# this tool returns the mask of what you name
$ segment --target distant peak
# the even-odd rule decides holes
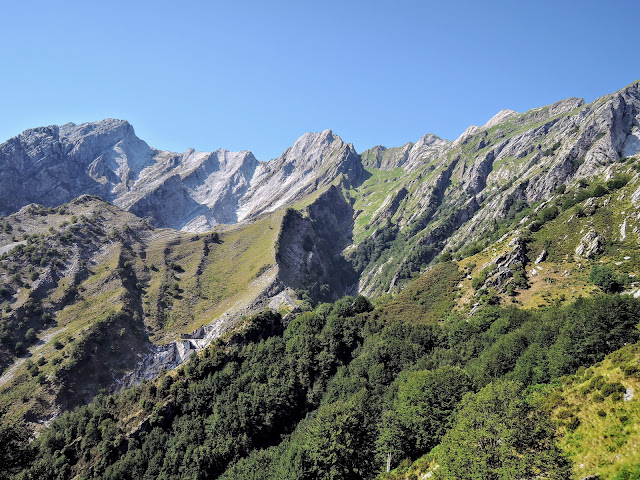
[[[78,139],[82,137],[91,136],[113,135],[125,137],[131,135],[135,135],[134,129],[128,121],[119,119],[108,118],[92,122],[87,122],[77,125],[73,123],[66,124],[60,127],[60,135],[72,139]]]
[[[519,113],[515,111],[508,109],[502,109],[487,122],[482,128],[488,129],[504,121],[508,118]]]
[[[430,133],[426,134],[422,137],[420,139],[417,143],[428,145],[439,142],[442,142],[447,141],[434,134]]]
[[[476,125],[471,125],[452,143],[457,144],[464,142],[467,139],[482,129]]]
[[[315,132],[308,132],[299,137],[294,144],[294,146],[308,146],[314,144],[329,144],[335,142],[335,141],[342,142],[342,140],[339,136],[335,135],[333,131],[329,129],[327,129],[319,133]]]

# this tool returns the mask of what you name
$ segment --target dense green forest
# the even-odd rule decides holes
[[[600,361],[608,354],[638,340],[640,301],[628,296],[603,294],[566,305],[531,310],[488,305],[470,317],[433,303],[434,291],[441,291],[457,269],[451,263],[438,264],[429,280],[409,286],[400,310],[394,298],[373,307],[365,297],[345,297],[332,304],[322,304],[285,322],[279,314],[268,310],[251,318],[242,331],[215,343],[178,370],[115,395],[100,394],[91,404],[62,415],[29,444],[29,435],[17,425],[6,424],[0,433],[2,478],[39,479],[61,478],[148,479],[372,478],[385,475],[388,460],[391,468],[427,456],[438,465],[434,478],[567,478],[571,462],[558,449],[556,432],[543,393],[545,386]],[[438,310],[438,319],[426,314],[425,305]]]

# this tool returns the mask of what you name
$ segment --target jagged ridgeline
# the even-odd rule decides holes
[[[504,110],[482,127],[471,127],[453,142],[430,135],[401,147],[375,147],[360,154],[331,131],[303,135],[277,159],[261,163],[249,152],[169,152],[153,149],[137,137],[128,122],[115,120],[32,129],[0,145],[0,385],[2,474],[51,477],[136,478],[226,477],[231,478],[373,478],[389,463],[400,479],[415,473],[454,478],[479,459],[464,449],[460,435],[472,427],[463,422],[484,402],[495,406],[495,418],[503,417],[505,404],[514,416],[504,435],[526,437],[528,453],[502,457],[498,468],[513,478],[564,478],[572,468],[577,479],[593,472],[611,476],[640,464],[634,450],[615,443],[640,441],[633,425],[636,397],[626,400],[619,385],[635,389],[634,348],[604,360],[621,372],[605,372],[597,363],[624,345],[637,342],[640,259],[640,83],[589,103],[573,98],[523,113]],[[587,442],[603,429],[600,418],[624,418],[624,436],[597,448]],[[602,397],[605,416],[572,406],[588,387]],[[582,367],[604,378],[604,384],[584,387],[591,377],[581,371],[568,387],[562,379]],[[523,418],[534,418],[542,436],[530,439],[518,427]],[[31,430],[40,434],[31,450],[23,445]],[[557,431],[573,439],[556,443]],[[553,390],[557,403],[543,401]],[[559,452],[573,452],[569,464]]]

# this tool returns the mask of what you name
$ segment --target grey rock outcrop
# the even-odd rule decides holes
[[[366,167],[387,170],[396,168],[406,163],[410,151],[413,145],[412,143],[408,143],[400,147],[395,147],[389,148],[379,145],[371,148],[363,152],[361,155],[363,163]]]
[[[543,249],[539,255],[534,262],[534,264],[538,264],[542,262],[546,259],[547,255],[547,253],[546,249]]]
[[[585,234],[578,245],[575,250],[576,255],[587,258],[591,258],[599,254],[603,253],[606,245],[605,239],[594,230],[591,230]]]
[[[110,199],[129,188],[143,169],[153,162],[154,151],[135,136],[133,129],[127,122],[109,119],[101,122],[77,126],[73,124],[45,127],[28,130],[0,145],[0,211],[5,214],[14,212],[24,205],[34,202],[50,206],[64,203],[81,194],[88,193]]]
[[[341,252],[351,241],[350,235],[353,221],[353,209],[334,185],[327,190],[306,209],[306,216],[292,209],[288,210],[283,220],[276,253],[276,259],[279,269],[279,278],[291,288],[307,290],[312,299],[325,301],[334,300],[347,293],[354,294],[358,276],[350,264],[341,256]]]
[[[374,214],[374,218],[380,219],[391,218],[395,214],[398,209],[401,202],[405,199],[408,194],[408,192],[406,188],[403,187],[396,192],[394,192],[389,194],[383,203]]]
[[[579,99],[572,98],[520,114],[510,114],[499,122],[492,122],[491,130],[477,126],[452,143],[451,150],[444,155],[455,159],[459,151],[460,158],[452,176],[452,183],[463,187],[447,191],[449,203],[458,203],[472,193],[483,200],[482,206],[469,222],[451,236],[444,248],[454,248],[481,234],[488,224],[503,217],[511,206],[519,201],[530,203],[547,199],[560,185],[573,183],[582,178],[590,179],[605,172],[625,154],[624,149],[635,144],[635,137],[640,120],[640,82],[636,82],[615,93],[602,97],[589,104]]]
[[[639,188],[635,190],[631,197],[631,202],[636,206],[640,206],[640,186]]]
[[[508,244],[509,250],[492,261],[493,267],[492,272],[487,278],[484,284],[487,287],[492,287],[498,290],[502,290],[505,286],[508,280],[513,277],[513,272],[516,266],[524,267],[527,261],[526,252],[526,244],[521,236],[517,236]]]

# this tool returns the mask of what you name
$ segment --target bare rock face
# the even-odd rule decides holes
[[[365,173],[358,155],[351,144],[347,144],[330,131],[305,134],[278,159],[261,163],[249,152],[231,152],[222,149],[212,152],[198,152],[192,149],[181,154],[153,149],[136,136],[132,126],[124,120],[107,119],[98,122],[45,127],[29,130],[0,145],[0,214],[9,214],[30,203],[57,206],[83,194],[96,195],[140,216],[151,218],[156,225],[196,232],[210,230],[214,225],[235,223],[275,209],[332,182],[342,174],[348,183],[363,179]]]
[[[408,192],[406,188],[403,187],[396,192],[390,193],[383,203],[378,209],[373,216],[379,219],[391,218],[396,212],[401,202],[405,199],[408,194]]]
[[[248,189],[251,177],[260,163],[250,152],[231,152],[224,150],[219,150],[209,153],[190,150],[180,155],[169,152],[160,152],[156,155],[154,165],[143,171],[135,185],[127,192],[115,199],[114,203],[141,216],[151,216],[155,224],[190,231],[205,231],[220,223],[236,223],[238,204]]]
[[[329,184],[341,174],[354,183],[364,178],[365,172],[359,156],[351,144],[346,144],[329,129],[319,133],[307,133],[300,138],[277,159],[261,164],[256,168],[246,195],[242,198],[237,214],[240,222],[265,211],[272,211],[301,197]]]
[[[488,277],[484,285],[487,287],[492,287],[498,290],[502,290],[505,286],[508,280],[513,277],[513,270],[516,265],[524,267],[527,261],[526,252],[526,246],[521,236],[517,236],[510,242],[508,251],[493,260],[494,268],[492,272]]]
[[[599,254],[603,253],[606,245],[605,239],[594,230],[591,230],[585,234],[578,245],[575,250],[576,255],[587,258],[591,258]]]
[[[542,262],[546,259],[547,255],[547,253],[546,249],[543,249],[539,255],[534,262],[534,264],[538,264]]]
[[[410,150],[405,164],[401,165],[409,172],[416,170],[424,164],[429,162],[441,156],[449,146],[451,143],[432,134],[427,134],[420,139]]]
[[[410,151],[413,145],[412,143],[408,143],[401,147],[389,148],[380,145],[370,148],[361,154],[363,163],[366,167],[386,170],[390,170],[406,163]]]
[[[504,109],[499,112],[486,123],[483,127],[484,129],[488,129],[503,122],[509,118],[519,113],[509,109]]]
[[[279,237],[276,259],[279,269],[279,275],[282,281],[293,288],[307,290],[312,299],[324,301],[334,300],[347,293],[353,293],[357,282],[357,275],[351,266],[341,255],[342,250],[351,242],[350,235],[352,225],[353,209],[335,186],[331,186],[314,202],[307,208],[305,216],[290,208],[285,215]]]
[[[109,199],[128,189],[142,170],[153,162],[153,150],[135,136],[133,129],[127,122],[110,119],[100,122],[77,126],[73,124],[45,127],[28,130],[0,145],[0,211],[5,214],[17,211],[20,207],[33,202],[41,203],[49,206],[64,203],[84,193],[93,194]]]
[[[638,189],[637,188],[633,194],[632,193],[631,200],[632,204],[637,205],[635,206],[640,206],[640,186]]]
[[[445,155],[458,162],[451,181],[460,187],[447,192],[450,202],[458,203],[471,194],[483,199],[482,206],[469,222],[453,234],[445,247],[453,247],[480,234],[487,224],[504,216],[511,205],[520,200],[530,203],[548,198],[560,185],[569,184],[583,178],[589,179],[602,174],[622,157],[630,154],[636,149],[640,116],[640,82],[636,82],[613,94],[602,97],[589,104],[580,99],[572,98],[520,114],[498,115],[485,126],[471,128],[453,143]]]

